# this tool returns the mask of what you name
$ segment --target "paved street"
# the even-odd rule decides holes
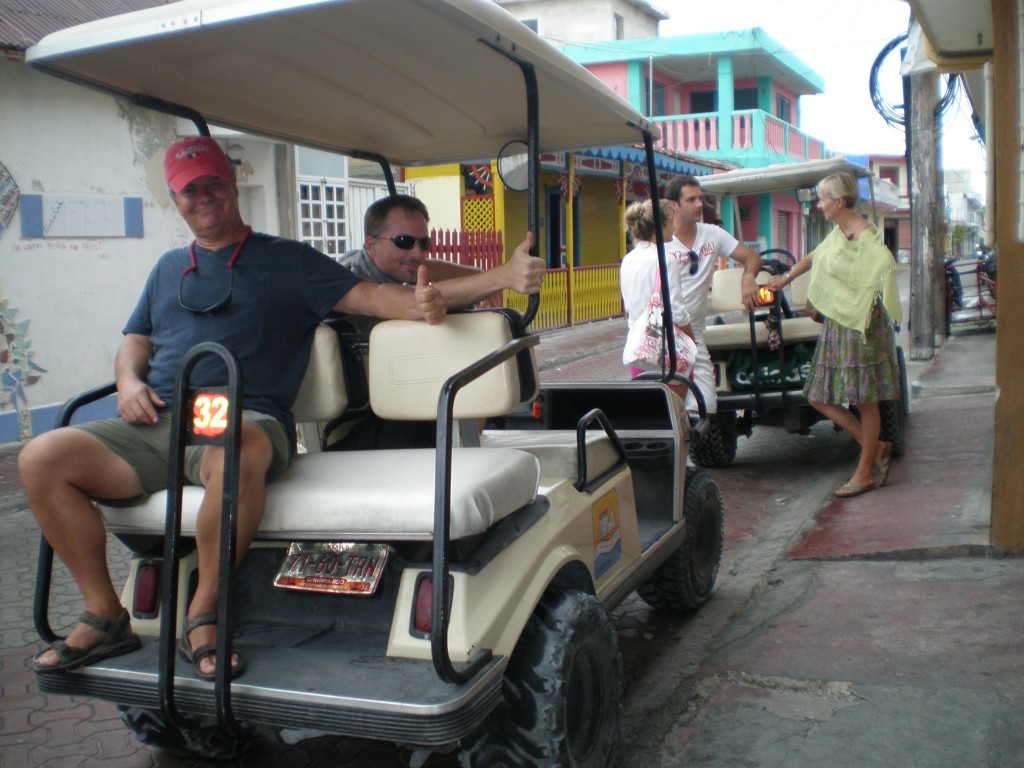
[[[247,756],[237,762],[213,763],[177,758],[140,745],[123,725],[113,705],[102,702],[43,696],[36,691],[30,658],[40,647],[32,627],[31,605],[38,533],[17,489],[10,445],[0,466],[0,567],[3,688],[3,725],[0,729],[0,765],[56,768],[97,764],[99,760],[110,766],[284,766],[383,768],[404,765],[405,753],[390,745],[322,737],[291,744],[269,735]],[[727,547],[715,599],[694,617],[676,618],[654,614],[635,595],[617,610],[616,620],[623,646],[627,683],[644,678],[671,658],[672,673],[665,680],[675,680],[695,670],[707,645],[741,609],[780,549],[806,522],[853,455],[851,443],[821,424],[810,437],[790,436],[779,430],[767,429],[742,443],[735,468],[717,474],[727,509]],[[608,352],[549,368],[541,374],[544,381],[624,379],[618,347]],[[65,572],[58,564],[53,610],[55,627],[72,621],[80,608]],[[767,505],[763,502],[771,481],[765,477],[765,465],[780,468],[794,492]],[[115,570],[125,571],[127,552],[113,540],[110,553]],[[627,692],[627,710],[644,710],[652,698],[645,694],[635,706]],[[454,758],[435,757],[426,766],[456,766]],[[797,468],[810,468],[813,482],[797,482]]]
[[[910,364],[913,400],[907,455],[896,462],[889,487],[851,501],[835,501],[830,493],[848,475],[857,453],[852,440],[819,423],[806,435],[791,435],[778,428],[757,428],[751,439],[741,438],[735,465],[714,472],[726,505],[726,548],[715,596],[699,613],[684,617],[653,613],[634,595],[614,614],[623,649],[626,687],[619,768],[864,766],[926,765],[932,768],[1024,765],[1024,659],[1019,652],[1023,628],[1024,558],[1004,558],[987,546],[993,436],[994,335],[955,336],[935,362]],[[40,646],[32,629],[31,602],[38,533],[17,489],[13,446],[0,446],[0,635],[2,643],[0,766],[120,766],[281,766],[389,768],[406,765],[407,753],[391,745],[298,734],[267,735],[241,760],[223,763],[181,759],[140,746],[123,726],[113,706],[99,702],[39,695],[29,661]],[[546,338],[544,381],[624,378],[619,356],[620,328],[613,323]],[[56,626],[72,620],[79,607],[71,589],[55,589]],[[426,767],[455,768],[453,756],[433,756]],[[115,542],[110,556],[121,570],[127,557]],[[582,346],[608,351],[582,358],[571,351]]]

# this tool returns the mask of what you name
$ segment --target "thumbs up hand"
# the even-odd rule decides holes
[[[446,309],[443,295],[440,290],[427,280],[427,267],[424,263],[418,267],[415,295],[417,307],[429,324],[440,324],[446,316]]]

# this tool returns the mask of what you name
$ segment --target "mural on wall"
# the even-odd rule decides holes
[[[19,187],[4,164],[0,161],[0,235],[7,228],[18,205],[20,194]]]
[[[19,436],[24,440],[32,435],[30,412],[24,388],[39,380],[40,376],[45,370],[32,361],[33,354],[27,334],[29,321],[16,322],[17,309],[9,307],[6,299],[0,298],[0,413],[9,410],[16,412],[18,418]],[[6,230],[18,206],[20,197],[19,188],[6,167],[0,162],[0,235]]]
[[[33,354],[27,334],[29,321],[16,322],[17,309],[8,306],[7,300],[0,299],[0,412],[11,409],[17,413],[20,439],[26,439],[32,436],[31,417],[24,388],[38,381],[42,373],[47,372],[32,360]]]

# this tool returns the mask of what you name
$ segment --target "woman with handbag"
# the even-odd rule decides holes
[[[850,173],[831,174],[817,184],[818,204],[826,220],[836,225],[822,243],[784,275],[770,277],[766,287],[776,292],[806,270],[812,270],[807,299],[822,316],[823,328],[813,356],[804,394],[810,405],[852,435],[862,448],[855,474],[833,494],[841,499],[856,496],[886,484],[889,475],[892,445],[879,439],[881,426],[879,401],[898,399],[898,369],[894,341],[894,324],[901,320],[901,305],[895,279],[896,264],[889,249],[883,244],[877,228],[855,210],[860,197],[857,181]],[[844,404],[857,407],[859,420]]]
[[[620,286],[629,328],[622,358],[633,378],[646,370],[660,370],[662,366],[662,304],[658,254],[655,236],[655,225],[652,201],[632,203],[626,210],[624,221],[635,247],[625,256],[620,266]],[[672,310],[673,329],[677,355],[677,372],[689,377],[697,351],[690,316],[682,299],[679,260],[670,256],[666,260]],[[666,253],[684,249],[672,236],[674,210],[668,200],[660,200],[661,212]]]

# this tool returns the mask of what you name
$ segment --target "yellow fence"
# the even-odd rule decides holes
[[[571,277],[567,268],[548,270],[542,286],[540,307],[530,327],[534,331],[560,327],[624,315],[619,284],[619,268],[616,264],[574,268]],[[526,311],[527,297],[507,290],[504,295],[504,306]]]

